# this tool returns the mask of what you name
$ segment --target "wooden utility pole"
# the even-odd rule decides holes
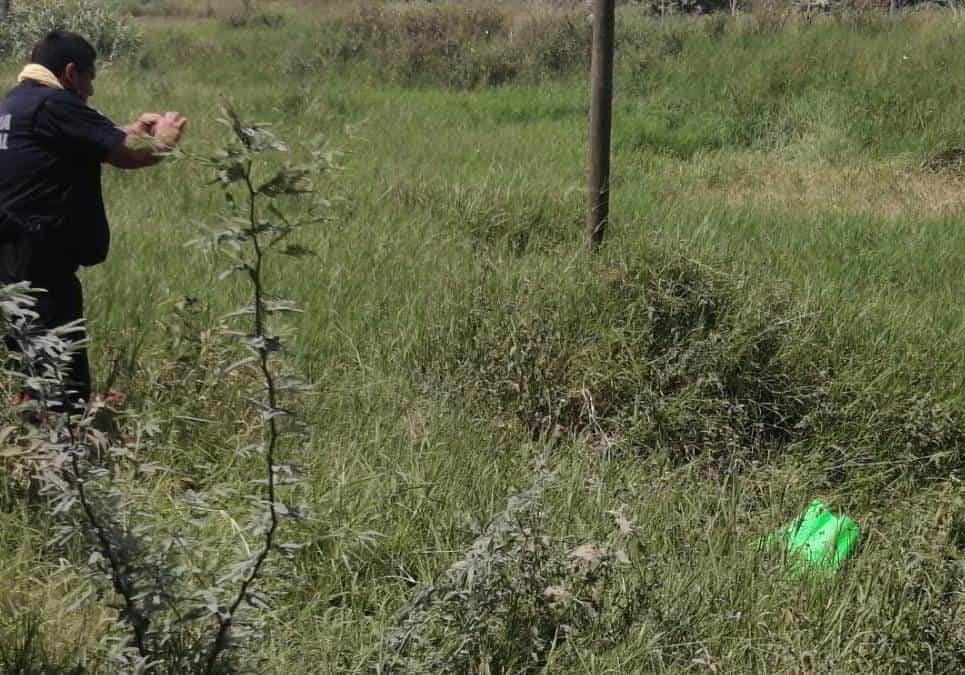
[[[615,0],[593,0],[593,38],[591,72],[591,106],[590,111],[587,222],[588,243],[591,250],[596,249],[602,241],[609,218],[610,162],[612,113],[615,16]]]

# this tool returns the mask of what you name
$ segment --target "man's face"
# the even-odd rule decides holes
[[[93,81],[96,76],[96,69],[93,65],[88,69],[82,69],[74,63],[70,63],[65,70],[63,81],[65,88],[72,91],[86,103],[94,93]]]

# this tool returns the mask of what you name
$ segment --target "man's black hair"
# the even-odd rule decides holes
[[[34,46],[31,54],[30,61],[45,67],[59,77],[63,76],[68,64],[74,62],[81,71],[88,72],[93,69],[96,58],[96,50],[86,39],[77,34],[60,30],[50,32]]]

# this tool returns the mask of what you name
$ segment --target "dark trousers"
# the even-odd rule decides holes
[[[83,295],[80,280],[72,274],[61,279],[31,282],[33,287],[46,289],[46,293],[38,293],[34,310],[39,314],[36,329],[50,329],[60,327],[77,320],[83,318]],[[90,401],[92,385],[89,363],[86,348],[81,346],[73,354],[66,374],[68,390],[75,392],[69,396],[73,402]],[[86,333],[78,332],[67,337],[72,341],[85,339]],[[19,351],[8,337],[7,346],[12,351]],[[30,391],[24,391],[28,396]]]

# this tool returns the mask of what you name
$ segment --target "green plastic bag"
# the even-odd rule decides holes
[[[832,573],[836,572],[840,564],[852,554],[859,538],[860,529],[854,520],[846,516],[836,516],[819,500],[813,500],[798,518],[763,540],[763,544],[785,543],[792,569],[796,571],[815,570]]]

